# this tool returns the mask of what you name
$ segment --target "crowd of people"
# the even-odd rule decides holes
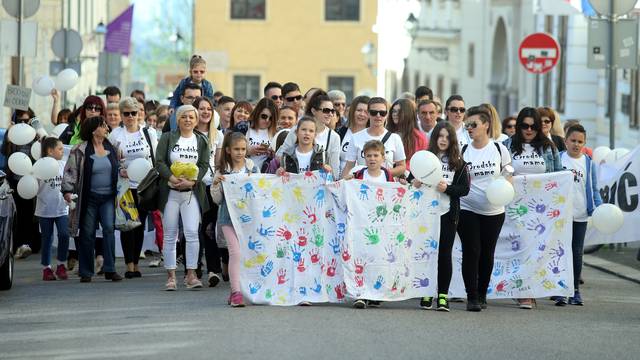
[[[105,88],[101,96],[91,95],[77,109],[59,109],[59,94],[53,90],[52,124],[69,124],[58,136],[40,139],[43,156],[53,157],[60,163],[59,176],[41,183],[35,200],[25,200],[13,192],[17,210],[16,257],[23,258],[40,251],[44,280],[67,279],[77,264],[80,282],[91,282],[95,272],[114,282],[143,276],[139,265],[145,233],[144,226],[119,232],[126,269],[123,277],[116,270],[115,241],[115,202],[118,181],[127,178],[142,225],[152,218],[156,231],[156,243],[161,251],[167,275],[165,290],[172,291],[179,289],[176,271],[181,258],[186,271],[182,285],[188,289],[217,286],[221,281],[230,281],[229,304],[234,307],[245,306],[240,287],[240,248],[221,185],[229,173],[268,173],[281,175],[324,169],[336,180],[362,179],[375,182],[397,181],[422,186],[411,174],[411,158],[418,150],[432,151],[441,161],[444,176],[436,188],[448,201],[449,211],[441,216],[438,264],[438,296],[420,299],[420,308],[449,311],[448,291],[452,275],[452,249],[456,233],[462,242],[462,270],[469,312],[487,308],[487,293],[497,240],[505,218],[505,207],[489,203],[484,192],[496,173],[508,176],[571,170],[574,174],[573,232],[574,294],[571,298],[554,297],[555,305],[583,305],[579,287],[582,249],[588,217],[601,202],[596,182],[595,164],[590,160],[586,130],[576,121],[566,121],[564,129],[556,112],[550,108],[525,107],[516,115],[501,119],[491,103],[468,107],[463,97],[454,93],[443,103],[425,85],[392,101],[380,97],[356,96],[350,103],[341,89],[309,88],[304,94],[296,82],[268,82],[259,100],[235,99],[218,92],[206,78],[206,61],[195,54],[189,64],[189,74],[179,83],[166,105],[145,98],[145,92],[137,90],[125,98],[117,87]],[[159,178],[156,210],[140,206],[136,181],[128,179],[127,167],[141,157],[153,164]],[[32,143],[18,146],[5,139],[4,155],[21,152],[31,156]],[[28,123],[34,116],[33,111],[15,110],[12,123]],[[57,229],[58,241],[55,272],[51,265],[51,248],[54,224]],[[191,167],[195,176],[176,175],[175,164]],[[354,307],[380,306],[379,302],[356,298]],[[536,299],[515,299],[522,309],[532,309]],[[20,176],[6,169],[8,182],[15,189]],[[63,159],[63,145],[74,145],[65,163]],[[69,250],[71,237],[77,250]]]

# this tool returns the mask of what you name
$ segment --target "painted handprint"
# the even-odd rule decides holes
[[[363,287],[364,285],[364,277],[360,275],[355,275],[354,278],[355,284],[356,282],[356,287]]]
[[[265,292],[265,299],[267,300],[271,300],[275,295],[275,293],[271,290],[273,289],[267,289]]]
[[[507,215],[511,218],[513,219],[521,217],[527,214],[529,210],[527,206],[521,204],[516,206],[507,208]]]
[[[262,250],[263,249],[263,245],[261,241],[259,240],[254,241],[252,237],[250,235],[247,242],[249,250],[258,251]]]
[[[412,202],[417,203],[419,202],[424,194],[423,191],[419,190],[416,190],[412,192],[410,199]]]
[[[497,284],[495,288],[496,288],[496,292],[500,293],[501,292],[505,292],[507,289],[508,282],[506,280],[502,280]]]
[[[283,225],[279,227],[276,233],[276,236],[280,238],[280,240],[282,240],[289,241],[292,237],[293,236],[286,226],[287,225]]]
[[[395,204],[392,208],[392,213],[391,211],[392,216],[395,221],[399,221],[401,219],[405,216],[406,210],[403,206],[399,204]]]
[[[557,258],[558,260],[563,256],[565,255],[565,251],[563,247],[560,244],[557,249],[552,248],[551,250],[550,248],[550,252],[552,256],[552,258]]]
[[[282,190],[278,188],[274,188],[271,192],[271,196],[277,205],[282,203]]]
[[[286,273],[287,273],[286,269],[285,269],[282,268],[278,270],[277,277],[277,284],[279,285],[283,284],[287,281],[286,277]]]
[[[548,268],[552,273],[556,275],[561,274],[559,273],[563,271],[566,269],[560,268],[559,264],[559,260],[561,259],[557,258],[559,259],[554,260],[549,263]]]
[[[292,254],[292,260],[295,262],[299,262],[302,256],[302,254],[304,251],[304,249],[302,249],[297,245],[293,245],[291,246]]]
[[[393,234],[391,240],[397,242],[398,244],[402,244],[407,238],[404,232],[400,231],[396,232],[398,233]]]
[[[320,228],[318,225],[313,225],[312,230],[312,241],[314,245],[318,247],[322,247],[324,244],[324,233]]]
[[[512,286],[513,289],[519,289],[523,287],[524,280],[519,276],[517,274],[510,279]]]
[[[260,272],[262,276],[266,278],[271,272],[273,269],[273,261],[269,260],[266,264],[262,266]]]
[[[283,216],[283,221],[289,224],[294,224],[298,222],[299,218],[299,216],[286,212]]]
[[[276,257],[279,258],[283,258],[285,257],[287,252],[287,248],[286,245],[284,245],[278,244],[276,247]]]
[[[316,209],[314,208],[310,208],[308,205],[303,211],[303,213],[306,217],[306,219],[303,219],[303,223],[308,224],[315,224],[317,221]]]
[[[335,237],[330,240],[329,245],[330,246],[332,250],[334,255],[336,255],[340,253],[341,249],[341,245],[340,241],[338,237]]]
[[[546,204],[544,204],[544,200],[542,199],[532,199],[527,203],[530,210],[534,211],[539,214],[544,214],[547,208]]]
[[[256,197],[255,190],[253,186],[249,181],[242,186],[242,188],[244,191],[244,197],[245,199],[250,198],[254,198]]]
[[[542,284],[545,289],[547,290],[551,290],[555,288],[556,288],[555,284],[548,280],[544,280]]]
[[[439,206],[439,202],[436,198],[435,200],[432,200],[430,204],[431,207],[434,208],[435,208]]]
[[[386,204],[380,204],[382,205],[377,205],[375,209],[370,211],[369,215],[368,217],[370,221],[375,222],[383,222],[388,213],[387,207]]]
[[[318,179],[314,172],[310,171],[305,171],[303,175],[303,178],[305,181],[312,182]]]
[[[434,250],[437,250],[438,248],[438,241],[431,237],[425,241],[425,245],[429,247]]]
[[[413,283],[413,287],[416,288],[421,288],[428,287],[429,285],[429,279],[423,274],[421,275],[425,277],[414,277]]]
[[[252,221],[252,217],[246,214],[244,214],[240,216],[239,219],[242,223],[250,223]]]
[[[306,246],[307,244],[308,239],[307,234],[305,229],[301,227],[301,228],[296,231],[297,237],[297,244],[302,247]]]
[[[554,194],[552,198],[552,201],[554,205],[564,205],[566,202],[566,197],[562,195],[558,194]]]
[[[493,270],[493,276],[496,277],[500,276],[502,275],[504,270],[504,266],[502,262],[495,262]]]
[[[318,294],[320,294],[322,287],[318,279],[319,278],[314,278],[314,284],[315,284],[313,288],[311,288],[312,291]]]
[[[346,292],[346,285],[344,282],[334,288],[336,294],[336,298],[339,300],[343,300],[345,298]]]
[[[309,252],[310,256],[310,259],[313,265],[319,262],[320,260],[319,254],[319,250],[318,248],[314,248]]]
[[[510,264],[510,266],[511,268],[509,272],[512,273],[517,273],[520,271],[521,265],[521,260],[519,259],[513,259]]]
[[[393,195],[392,200],[396,204],[401,202],[404,197],[406,193],[407,189],[403,187],[399,187],[397,188],[396,189],[396,193]]]
[[[303,203],[304,201],[304,196],[302,192],[302,188],[301,188],[297,186],[293,188],[292,193],[294,196],[295,200],[299,203]]]
[[[425,260],[429,260],[430,256],[429,252],[423,248],[422,247],[418,249],[418,251],[414,256],[414,260],[418,261]]]
[[[565,280],[559,280],[557,283],[559,286],[566,290],[566,289],[570,289],[569,288],[565,282],[563,281]]]
[[[379,202],[384,202],[384,189],[382,188],[377,188],[376,191],[376,200]]]
[[[354,260],[355,272],[357,274],[362,274],[366,265],[366,261],[361,258],[357,258],[359,259]]]
[[[274,235],[276,231],[272,229],[274,228],[271,226],[270,226],[266,228],[262,225],[264,224],[260,224],[260,226],[257,230],[258,234],[266,238],[274,236]]]
[[[345,223],[338,223],[337,225],[336,223],[337,233],[339,235],[340,235],[344,236],[346,231],[346,227]]]
[[[322,188],[319,188],[314,196],[314,198],[317,207],[321,207],[324,206],[325,200],[325,189],[321,187]]]
[[[507,241],[509,241],[511,245],[511,250],[515,252],[520,250],[521,247],[520,242],[520,235],[516,233],[511,233],[507,235]]]
[[[267,218],[271,217],[276,214],[276,210],[275,206],[272,205],[268,207],[266,206],[263,208],[262,213],[263,218]]]
[[[396,256],[396,247],[391,244],[388,244],[385,248],[385,249],[387,256],[386,261],[390,263],[395,263],[397,259]]]
[[[327,268],[327,276],[331,277],[335,276],[335,271],[337,264],[337,262],[335,258],[331,260],[331,262]]]
[[[549,191],[553,189],[557,189],[559,185],[558,184],[556,181],[552,181],[546,184],[545,183],[544,189],[547,191]]]
[[[298,272],[304,272],[306,269],[304,258],[302,258],[298,263],[297,268]]]
[[[256,294],[262,286],[263,285],[257,282],[253,282],[255,283],[249,283],[249,286],[250,294]]]
[[[237,200],[234,204],[238,209],[243,210],[247,207],[247,202],[245,200],[239,199],[241,200]]]
[[[350,260],[351,259],[351,255],[350,255],[348,247],[344,246],[342,250],[342,255],[341,255],[344,262],[346,262]]]
[[[373,286],[375,290],[380,290],[382,286],[384,283],[384,279],[382,275],[379,275],[377,278],[377,279]]]
[[[375,245],[379,243],[380,242],[380,238],[379,234],[378,229],[374,228],[369,228],[365,229],[364,234],[368,241],[367,245]]]
[[[527,230],[534,231],[539,235],[543,234],[546,230],[546,228],[539,219],[535,219],[528,222],[527,223]]]
[[[554,210],[549,210],[546,215],[549,219],[553,219],[559,217],[561,213],[560,210],[556,209],[552,209]]]
[[[280,177],[283,185],[284,184],[288,184],[290,181],[290,173],[286,172],[282,172],[281,176]]]
[[[370,190],[369,186],[363,183],[360,186],[359,196],[360,200],[368,200],[369,198],[368,194]]]
[[[307,294],[307,288],[305,287],[299,287],[299,294],[303,296],[306,296]]]

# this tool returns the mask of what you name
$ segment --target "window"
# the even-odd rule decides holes
[[[252,101],[260,99],[260,76],[256,75],[235,75],[233,79],[233,83],[234,91],[233,90],[234,97],[237,101],[242,100]]]
[[[266,0],[231,0],[231,19],[265,19],[265,4]]]
[[[360,0],[325,0],[325,21],[359,21],[360,9]]]
[[[568,16],[560,16],[558,24],[558,40],[560,48],[560,56],[559,61],[556,67],[556,73],[557,77],[556,82],[556,100],[555,104],[557,112],[564,113],[565,111],[566,85],[566,72],[567,68],[566,64],[567,56],[566,58],[568,30]]]
[[[350,103],[354,96],[354,77],[344,76],[328,76],[328,90],[340,90],[344,92],[346,96],[346,102]]]
[[[469,44],[468,47],[468,76],[472,78],[474,76],[475,70],[474,72],[475,58],[475,48],[474,44]]]

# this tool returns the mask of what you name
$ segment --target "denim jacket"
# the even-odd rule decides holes
[[[180,81],[180,82],[174,91],[170,103],[169,107],[174,109],[180,106],[181,104],[180,98],[183,93],[185,88],[187,84],[192,82],[191,77],[189,76]],[[202,89],[202,95],[211,99],[213,99],[213,87],[211,83],[207,80],[203,79],[200,85]]]
[[[587,212],[588,216],[591,216],[596,207],[600,206],[602,203],[602,199],[598,188],[597,179],[597,172],[596,165],[589,156],[585,154],[586,162],[586,200]],[[562,151],[561,155],[566,152],[567,151]]]
[[[563,170],[562,164],[559,152],[555,148],[549,147],[545,149],[537,149],[539,153],[541,153],[543,158],[545,162],[545,173],[557,172]],[[512,138],[507,138],[503,143],[510,153],[511,157],[513,157],[513,151],[511,147],[512,143]]]

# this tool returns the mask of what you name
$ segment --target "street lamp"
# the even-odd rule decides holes
[[[404,26],[407,33],[411,36],[412,40],[416,37],[419,30],[419,21],[412,12],[410,14],[405,22]]]
[[[374,66],[376,62],[376,50],[375,45],[371,42],[370,41],[363,45],[361,49],[361,53],[363,54],[365,64],[366,64],[367,68],[371,71],[373,75],[375,75],[374,68]]]

